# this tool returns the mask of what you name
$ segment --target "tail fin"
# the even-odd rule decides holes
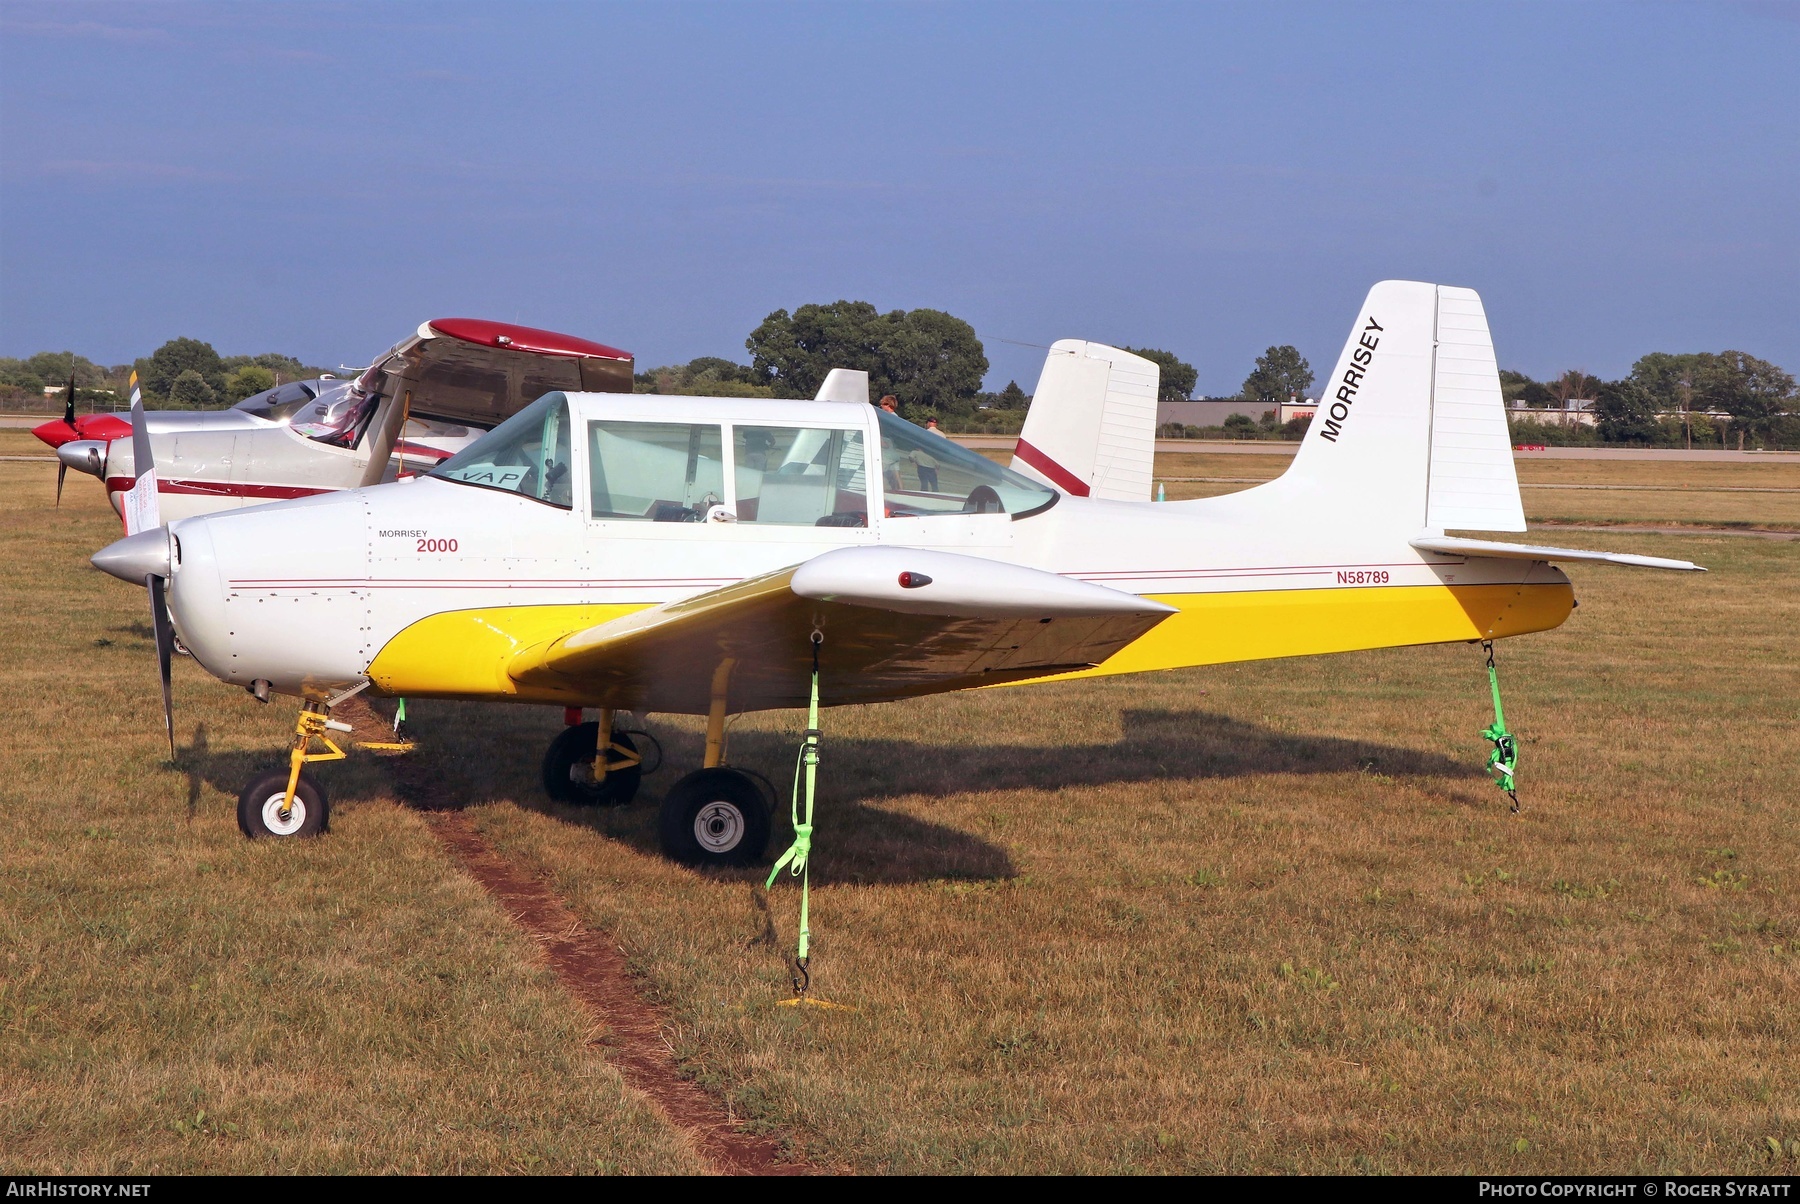
[[[1480,297],[1472,290],[1417,282],[1385,281],[1372,287],[1334,371],[1322,387],[1320,405],[1291,468],[1281,479],[1298,504],[1309,500],[1336,521],[1375,523],[1394,529],[1521,531],[1526,530],[1492,343]]]
[[[870,399],[869,377],[867,371],[842,368],[831,368],[818,391],[814,400],[868,403]]]
[[[1051,347],[1011,464],[1012,469],[1074,495],[1119,500],[1148,501],[1152,482],[1159,368],[1153,361],[1110,346],[1076,340],[1060,340]]]

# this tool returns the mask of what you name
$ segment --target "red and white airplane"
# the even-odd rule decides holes
[[[354,379],[321,378],[285,383],[221,411],[147,410],[145,424],[155,468],[160,522],[377,483],[434,467],[547,391],[630,392],[634,360],[628,352],[557,332],[475,319],[451,318],[425,323]],[[124,515],[124,497],[141,475],[134,467],[132,424],[116,414],[74,415],[72,399],[64,418],[40,425],[33,433],[57,450],[60,475],[71,469],[102,479],[115,510]]]

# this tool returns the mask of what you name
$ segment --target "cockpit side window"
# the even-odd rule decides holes
[[[588,459],[592,517],[605,520],[670,522],[705,522],[709,509],[724,502],[722,428],[719,424],[604,420],[588,422]]]
[[[958,445],[945,436],[920,428],[884,411],[879,413],[882,470],[887,513],[893,517],[925,517],[950,514],[1004,513],[1020,519],[1047,508],[1060,496],[1057,492]]]
[[[863,431],[823,428],[734,426],[735,504],[738,521],[746,523],[843,527],[868,527],[868,508]]]
[[[570,413],[566,397],[562,392],[548,393],[430,472],[430,476],[459,483],[516,493],[557,508],[572,509]]]

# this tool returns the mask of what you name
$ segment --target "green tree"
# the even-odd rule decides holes
[[[1735,425],[1749,434],[1767,439],[1774,434],[1794,401],[1795,378],[1772,363],[1738,351],[1728,350],[1716,356],[1700,371],[1695,382],[1696,392],[1706,408],[1723,410],[1732,415]]]
[[[905,411],[916,413],[967,413],[989,366],[982,346],[969,323],[941,311],[926,309],[880,313],[868,302],[841,300],[827,305],[807,304],[792,312],[777,309],[745,341],[757,379],[782,397],[813,397],[829,370],[838,367],[868,371],[873,395],[894,394]]]
[[[1568,402],[1594,399],[1602,381],[1578,369],[1570,369],[1547,387],[1554,403],[1560,408],[1568,408]]]
[[[1499,374],[1503,399],[1509,407],[1520,405],[1532,408],[1546,408],[1554,403],[1554,399],[1546,386],[1523,373],[1502,369]]]
[[[216,393],[199,371],[188,369],[180,373],[171,383],[167,396],[172,405],[187,408],[203,408],[216,402]]]
[[[868,371],[872,381],[883,375],[880,350],[885,332],[883,319],[872,304],[842,300],[827,305],[803,304],[791,315],[783,308],[769,314],[746,341],[754,370],[778,397],[807,398],[814,396],[832,366]]]
[[[1242,385],[1242,395],[1247,399],[1277,404],[1287,401],[1290,395],[1304,397],[1315,381],[1309,364],[1292,345],[1270,346],[1263,356],[1257,358],[1255,368]]]
[[[1692,409],[1697,380],[1716,357],[1708,353],[1675,354],[1655,352],[1641,357],[1634,363],[1628,378],[1648,393],[1659,410],[1682,411]]]
[[[255,364],[245,364],[227,376],[225,395],[228,401],[234,403],[274,387],[276,383],[275,372]]]
[[[173,398],[173,387],[177,379],[189,371],[196,373],[214,394],[224,390],[225,367],[221,358],[210,344],[181,336],[166,342],[148,357],[136,363],[141,385],[147,395]]]
[[[1182,401],[1190,399],[1197,382],[1197,369],[1169,352],[1158,349],[1124,347],[1127,351],[1155,362],[1160,370],[1158,401]]]
[[[37,353],[24,362],[28,371],[48,383],[66,383],[72,376],[78,388],[96,388],[104,384],[104,371],[97,364],[70,351]]]
[[[671,365],[651,369],[634,375],[634,391],[670,395],[744,397],[768,397],[773,395],[769,387],[760,383],[753,367],[717,357],[699,357],[685,365]]]
[[[887,314],[889,329],[879,345],[882,372],[879,378],[871,377],[877,396],[891,392],[899,401],[904,413],[929,414],[966,414],[973,410],[973,400],[989,367],[982,345],[970,324],[945,312],[925,308]]]
[[[1600,438],[1610,443],[1652,444],[1658,442],[1661,431],[1657,418],[1656,399],[1643,385],[1629,379],[1602,384],[1596,391],[1594,409]]]
[[[996,402],[997,408],[1010,411],[1028,409],[1031,399],[1022,389],[1015,380],[1009,380],[1007,386],[998,393]]]
[[[227,372],[240,370],[247,366],[254,366],[268,371],[274,375],[277,383],[286,383],[296,380],[314,378],[327,374],[330,370],[305,364],[293,357],[276,353],[267,353],[253,356],[245,355],[226,357],[221,362]]]

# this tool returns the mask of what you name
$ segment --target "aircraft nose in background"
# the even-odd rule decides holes
[[[54,419],[32,428],[32,434],[51,447],[60,449],[62,445],[79,438],[79,432],[71,425],[62,419]]]
[[[92,556],[91,563],[97,568],[122,580],[142,586],[147,576],[169,577],[171,570],[168,528],[159,527],[117,540]]]

